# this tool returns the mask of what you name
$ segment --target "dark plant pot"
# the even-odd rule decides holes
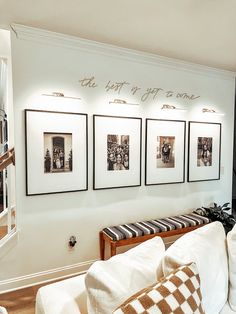
[[[228,232],[232,230],[232,226],[224,226],[225,232],[226,234],[226,236]]]

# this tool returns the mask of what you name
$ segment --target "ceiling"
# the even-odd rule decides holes
[[[209,66],[236,72],[236,0],[230,0],[132,0],[41,0],[37,1],[29,0],[0,0],[0,27],[9,29],[10,24],[15,23],[40,28],[123,47],[147,52]]]

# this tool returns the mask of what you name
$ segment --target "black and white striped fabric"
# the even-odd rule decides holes
[[[141,222],[132,223],[120,225],[109,227],[103,228],[103,232],[114,241],[118,241],[124,239],[132,238],[141,236],[145,235],[158,233],[194,226],[206,224],[210,222],[209,218],[193,213],[188,214],[159,219]]]

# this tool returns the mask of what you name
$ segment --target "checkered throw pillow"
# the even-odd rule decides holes
[[[180,266],[167,276],[162,278],[159,282],[138,292],[126,301],[112,313],[117,314],[146,314],[150,313],[161,314],[187,314],[191,313],[196,314],[204,314],[201,304],[200,278],[195,263],[191,263],[191,264]]]

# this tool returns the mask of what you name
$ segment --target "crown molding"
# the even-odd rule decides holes
[[[236,76],[236,72],[228,71],[203,65],[187,62],[182,60],[174,59],[153,54],[139,51],[102,43],[77,37],[49,31],[18,24],[10,24],[11,30],[15,35],[17,39],[32,41],[44,44],[58,46],[66,48],[75,49],[93,54],[101,54],[109,57],[113,57],[127,60],[133,62],[147,64],[155,66],[159,66],[172,69],[191,72],[207,76],[220,77],[227,80],[234,80]]]

